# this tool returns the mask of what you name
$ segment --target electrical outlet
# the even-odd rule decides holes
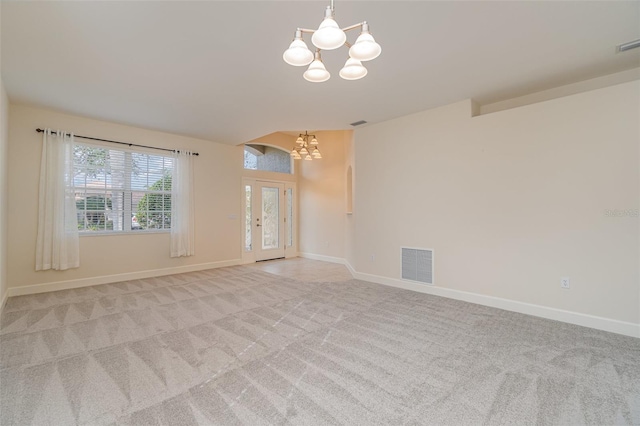
[[[561,288],[566,289],[570,289],[570,278],[568,277],[562,277],[560,281],[560,284]]]

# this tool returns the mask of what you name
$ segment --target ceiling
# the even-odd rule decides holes
[[[360,81],[343,81],[337,74],[347,57],[347,48],[323,52],[323,59],[332,76],[326,83],[310,83],[301,78],[304,68],[287,65],[281,58],[297,27],[318,28],[327,2],[305,1],[93,2],[1,2],[2,77],[11,101],[41,106],[83,116],[231,144],[242,143],[276,131],[335,130],[352,128],[349,123],[360,120],[375,123],[468,98],[486,104],[640,66],[640,49],[617,54],[616,45],[640,38],[640,2],[596,1],[559,2],[423,1],[336,1],[336,20],[342,27],[366,20],[383,50],[379,58],[365,64],[370,74]],[[355,30],[347,34],[352,43],[357,35]]]

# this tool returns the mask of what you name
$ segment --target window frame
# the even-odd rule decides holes
[[[243,167],[244,171],[249,171],[249,173],[275,173],[279,175],[284,175],[288,176],[295,175],[295,161],[291,156],[289,150],[277,145],[255,142],[257,143],[245,143],[243,146]],[[276,171],[274,170],[260,169],[258,165],[259,161],[258,155],[253,152],[252,146],[260,146],[266,148],[270,148],[281,152],[282,157],[289,159],[289,172]],[[256,168],[246,168],[246,153],[255,157],[256,161]]]
[[[107,205],[107,195],[110,194],[113,203],[113,196],[117,194],[122,196],[122,230],[107,229],[93,230],[88,230],[85,222],[82,223],[83,229],[78,228],[79,237],[92,236],[98,236],[164,234],[171,233],[171,218],[168,229],[163,219],[163,228],[147,228],[135,229],[132,225],[134,216],[137,212],[137,207],[132,201],[132,194],[143,194],[140,199],[149,194],[156,194],[162,197],[163,207],[160,211],[163,216],[168,212],[170,218],[171,208],[167,210],[164,205],[167,194],[172,199],[171,189],[151,190],[148,181],[145,189],[134,189],[132,183],[132,174],[134,154],[149,156],[162,157],[163,175],[161,179],[165,179],[165,174],[168,169],[172,178],[175,167],[175,159],[172,155],[159,154],[154,150],[137,149],[122,147],[115,147],[106,144],[74,141],[74,147],[79,146],[120,152],[124,154],[123,167],[123,184],[122,189],[108,187],[106,176],[104,180],[105,184],[104,188],[92,188],[87,186],[87,180],[85,176],[83,185],[76,185],[76,174],[78,169],[86,168],[86,164],[79,165],[76,160],[74,151],[73,177],[71,189],[75,197],[82,193],[86,207],[89,194],[104,193],[104,210],[88,210],[99,214],[108,212]],[[84,210],[86,216],[87,209],[78,209],[76,200],[76,211],[79,218]],[[143,174],[149,175],[149,165],[148,156]],[[164,166],[169,159],[169,167]],[[126,220],[127,216],[132,219]],[[79,226],[82,224],[79,219]]]

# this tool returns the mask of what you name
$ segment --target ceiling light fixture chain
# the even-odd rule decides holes
[[[299,135],[293,148],[290,154],[292,158],[298,160],[303,158],[307,161],[311,161],[314,159],[322,159],[322,156],[318,148],[318,141],[315,135],[309,135],[307,130],[305,133]]]
[[[334,7],[333,0],[331,0],[325,11],[325,16],[317,30],[301,28],[296,29],[293,41],[283,55],[284,62],[294,66],[310,66],[302,76],[309,82],[324,82],[330,78],[330,74],[326,69],[322,61],[320,51],[325,50],[333,50],[346,45],[349,50],[347,61],[339,73],[342,78],[348,80],[359,80],[368,74],[367,69],[362,65],[362,61],[369,61],[378,57],[381,52],[381,48],[370,33],[367,21],[341,28],[337,24],[334,18]],[[353,44],[347,42],[346,31],[361,28],[361,33]],[[310,50],[303,39],[304,32],[312,34],[311,40],[316,49],[315,53]]]

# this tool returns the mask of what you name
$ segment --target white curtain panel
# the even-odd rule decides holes
[[[175,154],[175,165],[172,180],[171,228],[171,257],[191,256],[195,254],[194,222],[195,212],[194,207],[193,184],[193,154],[189,151],[183,151]]]
[[[73,134],[46,129],[43,133],[43,141],[39,189],[39,210],[36,255],[36,271],[45,270],[63,270],[79,267],[79,248],[78,225],[75,200],[73,189],[73,149],[74,141]]]

